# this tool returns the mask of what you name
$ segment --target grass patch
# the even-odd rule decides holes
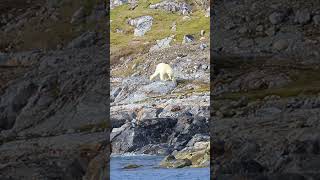
[[[138,57],[134,59],[130,62],[128,63],[127,68],[123,67],[124,68],[120,68],[116,70],[113,70],[111,74],[112,77],[126,77],[130,76],[136,72],[137,71],[137,67],[142,63],[144,62],[144,57],[138,56]],[[137,66],[134,68],[132,67]]]
[[[128,48],[118,47],[112,47],[111,45],[110,64],[111,66],[121,64],[119,63],[123,63],[119,61],[121,57],[127,57],[134,54],[138,54],[136,53],[139,52],[143,54],[147,52],[150,48],[150,45],[146,44],[144,45],[140,45],[140,44],[138,45],[133,45],[126,47]]]

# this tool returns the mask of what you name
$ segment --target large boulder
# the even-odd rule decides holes
[[[149,16],[142,16],[134,19],[130,19],[128,20],[128,24],[135,27],[134,32],[134,36],[144,36],[145,33],[151,30],[152,25],[153,21],[153,17]]]
[[[152,82],[151,84],[141,87],[141,89],[140,90],[146,93],[164,94],[167,94],[171,91],[176,87],[176,83],[175,83],[171,81],[155,81],[157,82]]]
[[[133,152],[147,145],[152,144],[157,144],[167,142],[169,137],[172,133],[174,129],[173,128],[177,121],[176,119],[164,118],[158,118],[156,119],[146,119],[136,123],[138,124],[134,127],[130,124],[132,123],[124,124],[122,127],[113,129],[110,136],[112,144],[112,153],[116,153]]]
[[[156,45],[152,46],[150,49],[150,51],[153,51],[161,49],[168,48],[170,47],[170,43],[171,43],[174,37],[175,36],[169,36],[171,37],[167,37],[165,38],[160,40],[156,40]]]

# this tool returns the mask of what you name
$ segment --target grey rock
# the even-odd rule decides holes
[[[274,36],[276,33],[276,29],[273,25],[272,27],[268,28],[265,32],[268,36]]]
[[[147,154],[164,155],[168,155],[172,152],[172,148],[169,146],[165,144],[153,144],[145,146],[142,148],[136,153],[143,154]]]
[[[110,101],[113,102],[114,102],[115,98],[118,96],[122,89],[121,87],[118,87],[114,89],[110,94]]]
[[[170,47],[170,43],[171,43],[174,37],[175,36],[171,36],[160,40],[156,40],[156,45],[152,46],[150,49],[150,51],[153,51],[162,49]]]
[[[269,21],[273,24],[275,25],[280,23],[284,20],[285,16],[285,14],[281,12],[275,12],[270,15],[269,16]]]
[[[287,40],[282,39],[277,41],[273,44],[273,47],[274,49],[279,51],[286,50],[288,48],[289,44]]]
[[[37,88],[37,86],[33,83],[29,81],[25,81],[27,82],[22,82],[19,84],[8,89],[7,90],[0,100],[0,109],[1,113],[0,118],[0,128],[5,129],[11,129],[15,123],[16,119],[18,116],[20,112],[28,102],[31,97],[35,92]]]
[[[121,127],[122,130],[111,132],[112,152],[114,153],[133,152],[138,150],[149,144],[158,144],[164,142],[168,140],[169,136],[173,131],[173,127],[174,127],[177,121],[175,119],[163,118],[159,118],[155,119],[146,119],[139,122],[135,128],[130,125],[125,124],[123,128]]]
[[[295,15],[295,22],[301,24],[307,24],[311,19],[311,15],[309,11],[310,10],[304,9],[302,10],[298,10]]]
[[[128,0],[111,0],[110,3],[110,9],[112,9],[118,6],[120,6],[124,4],[128,3]]]
[[[110,120],[111,125],[112,123],[112,128],[118,128],[125,124],[125,122],[128,120],[123,118],[119,119],[114,118],[114,115]]]
[[[134,34],[134,36],[142,36],[147,32],[151,30],[153,19],[151,16],[142,16],[134,19],[130,19],[128,20],[128,24],[135,27]]]
[[[157,82],[152,82],[151,84],[141,87],[141,90],[144,92],[149,93],[166,94],[173,90],[176,87],[176,83],[175,83],[171,81],[155,81]]]
[[[159,9],[171,12],[178,12],[183,15],[186,15],[190,13],[191,11],[191,6],[190,6],[186,3],[185,2],[181,2],[169,0],[166,0],[159,3],[153,4],[152,4],[148,7],[151,9]]]
[[[205,17],[210,17],[210,8],[209,6],[206,10]]]
[[[315,15],[314,17],[313,15],[313,20],[314,24],[319,25],[320,25],[320,15]]]
[[[201,134],[195,134],[191,140],[190,140],[186,146],[189,147],[193,147],[196,142],[209,141],[210,141],[210,136]]]
[[[203,50],[208,47],[206,44],[202,43],[200,45],[200,49]]]
[[[194,41],[195,40],[194,36],[190,35],[185,35],[183,38],[183,43],[182,41],[183,44],[188,43],[190,43]]]

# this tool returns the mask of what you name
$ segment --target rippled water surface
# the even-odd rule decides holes
[[[210,172],[209,168],[186,168],[174,169],[158,168],[159,162],[164,158],[160,156],[131,155],[125,155],[123,156],[112,156],[111,159],[110,169],[111,180],[210,180]],[[129,164],[143,165],[141,167],[134,169],[121,169]]]

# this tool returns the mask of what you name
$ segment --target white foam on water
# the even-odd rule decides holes
[[[131,153],[117,154],[113,153],[109,156],[112,157],[129,157],[144,156],[155,156],[157,155],[145,154]]]

